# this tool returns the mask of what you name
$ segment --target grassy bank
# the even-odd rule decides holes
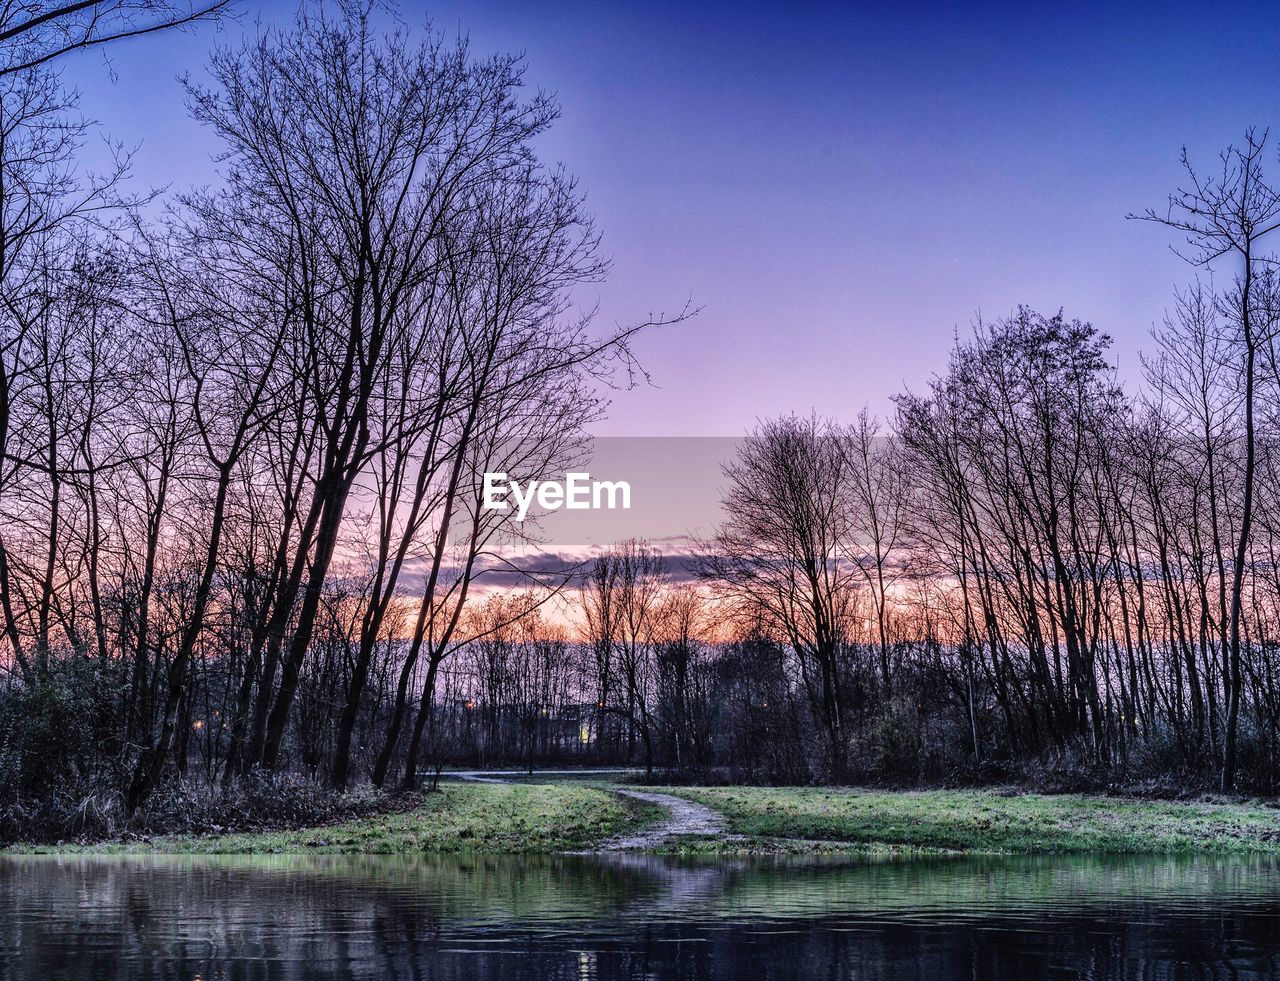
[[[508,853],[554,852],[583,848],[658,819],[662,812],[627,800],[602,788],[576,784],[491,784],[445,783],[440,791],[426,795],[420,807],[399,813],[380,815],[311,829],[208,836],[166,836],[148,840],[80,846],[26,846],[10,850],[23,852],[264,854],[277,853],[366,853],[370,854],[471,852]]]
[[[1254,803],[1184,803],[1073,795],[1049,796],[1030,794],[1008,795],[993,791],[877,792],[845,789],[732,787],[728,788],[670,788],[666,791],[704,804],[727,816],[730,833],[746,838],[735,843],[681,843],[687,851],[957,851],[981,853],[1077,853],[1118,854],[1133,853],[1280,854],[1280,809]]]
[[[1065,853],[1263,854],[1280,855],[1280,808],[1256,803],[1183,803],[1071,795],[1051,796],[983,791],[880,792],[837,788],[651,788],[701,803],[727,817],[729,835],[721,838],[679,838],[659,850],[703,854],[801,854],[828,853],[881,855],[955,852],[1020,854]],[[556,780],[551,782],[447,783],[413,809],[308,829],[208,836],[177,836],[85,846],[27,846],[13,851],[42,852],[217,854],[326,853],[417,854],[464,852],[489,853],[547,853],[588,848],[661,819],[662,809],[616,795],[608,784]]]

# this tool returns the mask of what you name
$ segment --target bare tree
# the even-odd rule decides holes
[[[1239,263],[1235,273],[1235,289],[1223,299],[1222,311],[1237,330],[1238,365],[1243,388],[1244,439],[1244,466],[1240,523],[1233,549],[1228,636],[1230,652],[1221,786],[1226,792],[1234,788],[1237,764],[1237,736],[1243,679],[1241,630],[1245,582],[1254,514],[1257,444],[1258,357],[1274,328],[1274,321],[1263,312],[1258,289],[1261,272],[1271,258],[1265,247],[1272,233],[1280,227],[1280,194],[1264,179],[1262,161],[1268,134],[1249,130],[1240,147],[1230,147],[1221,154],[1219,173],[1204,177],[1192,164],[1184,148],[1182,160],[1188,184],[1171,195],[1166,213],[1148,211],[1141,216],[1185,234],[1187,249],[1178,253],[1196,266],[1206,266],[1228,257]]]
[[[853,460],[838,426],[813,418],[788,417],[763,423],[745,440],[738,459],[723,467],[729,486],[721,505],[726,517],[717,535],[707,546],[697,570],[727,600],[744,611],[758,611],[790,642],[799,661],[802,677],[823,736],[826,772],[835,780],[845,779],[848,771],[847,692],[844,682],[842,661],[856,589],[862,575],[853,559],[854,537],[852,488]]]
[[[638,735],[642,743],[647,776],[652,777],[655,759],[659,662],[658,652],[669,574],[664,558],[645,541],[632,540],[616,545],[592,562],[584,591],[583,604],[588,639],[600,657],[609,659],[610,669],[602,675],[619,680],[616,691],[598,693],[603,710],[625,719],[629,732]]]
[[[74,0],[68,3],[7,3],[0,8],[0,77],[23,74],[79,50],[95,48],[130,38],[186,27],[202,21],[216,20],[232,10],[235,0],[192,0],[186,3],[169,0]]]
[[[131,808],[147,796],[158,780],[172,745],[179,706],[187,694],[189,665],[203,631],[214,588],[233,488],[242,463],[260,434],[274,424],[276,370],[292,325],[289,311],[263,310],[221,278],[201,275],[214,264],[201,261],[210,258],[188,235],[186,252],[196,263],[152,255],[149,291],[156,310],[152,319],[167,322],[179,347],[189,382],[190,414],[210,483],[205,492],[212,501],[201,560],[187,620],[168,672],[166,697],[157,740],[140,755],[127,800]]]
[[[904,522],[904,510],[907,498],[902,466],[896,458],[893,444],[881,431],[879,422],[864,407],[847,436],[846,445],[853,458],[851,462],[854,531],[856,536],[856,553],[852,556],[872,597],[883,689],[887,696],[891,685],[890,641],[891,593],[901,571],[899,541]]]

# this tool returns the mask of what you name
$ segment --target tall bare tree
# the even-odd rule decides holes
[[[1280,194],[1265,180],[1262,163],[1268,134],[1248,130],[1240,146],[1231,146],[1221,154],[1218,172],[1205,176],[1193,166],[1184,148],[1182,158],[1187,184],[1171,195],[1167,211],[1160,213],[1150,210],[1140,216],[1185,234],[1186,247],[1178,253],[1195,266],[1208,266],[1223,258],[1234,262],[1235,288],[1222,299],[1222,312],[1236,330],[1237,365],[1243,389],[1244,441],[1244,466],[1240,523],[1233,547],[1228,635],[1229,651],[1226,716],[1221,784],[1223,790],[1233,790],[1236,781],[1238,728],[1243,677],[1242,660],[1242,626],[1244,593],[1253,521],[1257,463],[1258,365],[1259,353],[1274,330],[1275,323],[1263,301],[1268,278],[1264,270],[1273,255],[1267,251],[1272,234],[1280,227]]]

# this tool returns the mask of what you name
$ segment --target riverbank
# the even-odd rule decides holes
[[[889,852],[1009,854],[1280,854],[1280,810],[1274,802],[1174,802],[1096,796],[1024,794],[998,790],[874,791],[839,788],[673,787],[662,791],[696,802],[725,816],[730,839],[679,842],[680,849],[690,852]]]
[[[541,780],[511,782],[447,782],[415,808],[308,829],[202,836],[173,836],[89,845],[20,846],[9,852],[233,854],[314,853],[549,853],[573,851],[650,851],[679,854],[840,854],[890,857],[935,854],[1280,854],[1280,810],[1273,803],[1172,802],[1076,795],[1018,794],[1002,790],[887,792],[840,788],[681,787],[638,788],[576,780]]]
[[[314,828],[216,835],[179,835],[85,845],[19,845],[6,850],[12,853],[82,853],[271,854],[275,853],[366,854],[431,853],[551,853],[585,849],[651,825],[663,816],[660,809],[605,789],[576,783],[446,783],[436,792],[425,794],[419,807]]]

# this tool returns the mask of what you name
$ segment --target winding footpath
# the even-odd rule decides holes
[[[597,846],[596,851],[636,851],[652,849],[663,845],[673,838],[687,836],[721,837],[726,835],[726,822],[722,815],[701,804],[668,794],[620,788],[613,788],[616,794],[660,806],[667,811],[666,819],[637,833],[613,838]]]
[[[682,837],[727,837],[727,825],[723,816],[706,806],[674,795],[614,786],[610,789],[617,795],[659,806],[667,812],[666,818],[636,833],[614,837],[595,846],[591,852],[631,852],[648,850],[660,847],[672,839]],[[519,771],[499,771],[472,770],[449,772],[448,776],[465,781],[487,783],[510,783],[512,778],[527,778],[529,774]],[[532,776],[553,776],[557,774],[590,775],[609,775],[632,772],[627,770],[602,770],[589,771],[538,771]]]

